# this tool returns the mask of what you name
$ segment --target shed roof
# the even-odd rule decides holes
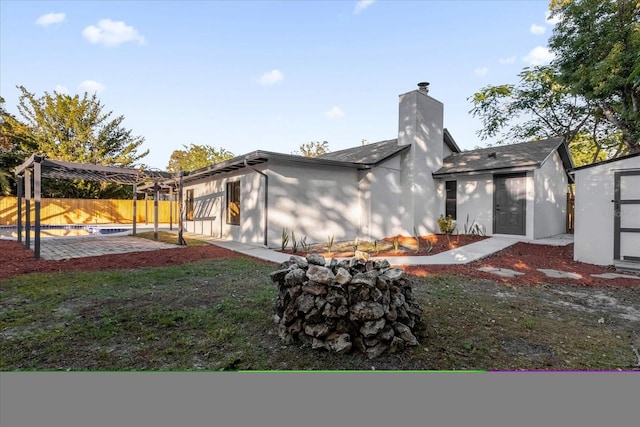
[[[570,172],[572,173],[593,167],[602,165],[612,163],[623,160],[640,156],[640,152],[636,152],[638,153],[634,153],[606,160],[599,162],[581,166],[579,167],[573,168]]]
[[[433,176],[438,176],[510,169],[537,168],[557,149],[566,169],[571,169],[573,165],[566,146],[562,138],[548,138],[550,139],[539,140],[507,145],[496,146],[450,154],[443,161],[443,166],[435,172]]]

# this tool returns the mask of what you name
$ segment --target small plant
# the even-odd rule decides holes
[[[308,254],[310,250],[310,244],[309,244],[306,242],[307,236],[305,236],[299,241],[300,245],[305,253],[306,254]]]
[[[430,253],[434,248],[433,244],[430,239],[427,238],[426,241],[426,245],[425,249],[427,253]]]
[[[292,230],[291,233],[292,251],[293,253],[297,253],[298,247],[298,242],[295,237],[295,234]]]
[[[442,215],[440,215],[440,216],[437,220],[439,228],[441,233],[446,235],[449,236],[453,233],[456,227],[455,222],[451,216],[452,215],[447,215],[446,217]]]
[[[373,249],[372,247],[373,252],[377,255],[379,252],[378,241],[376,240],[374,240],[373,245]]]
[[[416,249],[416,253],[419,253],[420,251],[420,237],[417,231],[416,227],[413,227],[413,235],[416,241],[416,245],[417,245]]]
[[[284,227],[282,231],[281,244],[281,250],[285,250],[288,244],[289,240],[288,230],[285,228]]]
[[[359,239],[357,236],[354,241],[354,254],[357,250],[358,252],[359,243]]]
[[[334,237],[335,236],[332,235],[328,236],[327,248],[329,253],[333,252],[332,251],[332,248],[334,244]]]
[[[396,236],[393,241],[393,247],[395,252],[398,252],[399,248],[399,238]]]
[[[474,220],[469,225],[469,216],[467,213],[466,222],[464,226],[464,234],[472,235],[477,236],[483,236],[485,235],[483,227]]]

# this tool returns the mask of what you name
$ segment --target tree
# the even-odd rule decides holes
[[[7,112],[4,106],[5,100],[0,96],[0,195],[6,196],[11,195],[16,195],[16,184],[13,169],[21,164],[27,156],[26,152],[33,152],[34,146],[29,128],[24,124],[20,122],[12,115]]]
[[[312,141],[307,143],[300,144],[299,151],[292,152],[292,154],[305,156],[306,157],[315,157],[329,152],[329,143],[326,141]]]
[[[483,126],[477,133],[483,140],[497,136],[499,144],[513,140],[520,141],[561,136],[568,143],[576,164],[585,164],[617,155],[624,150],[618,131],[605,120],[596,104],[572,93],[567,86],[560,84],[555,66],[541,66],[532,68],[525,68],[519,75],[520,81],[518,85],[506,85],[487,86],[469,98],[474,106],[470,112],[473,116],[481,119]]]
[[[555,26],[548,45],[556,56],[554,63],[558,69],[559,80],[569,88],[571,92],[596,105],[604,119],[621,132],[621,139],[628,152],[640,152],[640,3],[636,0],[551,0],[550,7],[552,14],[562,19]]]
[[[206,167],[211,165],[234,157],[234,154],[223,148],[217,149],[213,147],[202,145],[190,144],[189,146],[183,145],[184,150],[176,150],[171,154],[167,170],[174,173],[181,170],[185,172],[191,171]]]
[[[49,159],[124,167],[132,167],[142,158],[148,154],[148,150],[138,154],[137,150],[144,141],[144,137],[132,135],[132,131],[123,127],[124,116],[111,117],[113,112],[103,112],[103,106],[95,94],[90,96],[85,92],[83,96],[62,94],[55,91],[50,95],[47,91],[39,98],[20,85],[20,93],[18,110],[28,131],[20,139],[17,149],[23,151],[26,158],[33,153],[43,154]],[[47,197],[100,198],[130,197],[132,191],[131,187],[118,184],[78,180],[45,180],[43,184],[43,194]],[[12,126],[17,129],[16,119]]]

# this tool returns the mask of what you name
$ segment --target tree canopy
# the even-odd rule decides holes
[[[34,153],[43,154],[50,159],[115,166],[132,167],[141,159],[148,154],[148,150],[138,154],[138,149],[144,141],[144,137],[132,135],[132,131],[123,127],[124,116],[112,117],[112,112],[103,112],[104,107],[95,94],[90,96],[85,92],[83,96],[62,94],[55,91],[51,94],[46,91],[42,97],[31,93],[23,86],[18,86],[21,93],[17,107],[20,114],[19,119],[2,110],[2,135],[10,154],[21,162]],[[118,184],[82,181],[45,180],[43,184],[43,196],[48,197],[102,198],[129,197],[132,191],[131,187]]]
[[[190,144],[189,146],[183,144],[184,150],[176,150],[171,154],[167,170],[174,173],[181,170],[185,172],[191,171],[206,167],[211,165],[234,157],[233,153],[223,148],[218,149],[205,145]]]
[[[640,72],[640,2],[634,0],[553,0],[550,5],[551,13],[561,19],[554,28],[548,47],[556,54],[555,63],[559,71],[559,80],[570,88],[573,93],[578,94],[596,105],[605,119],[621,132],[622,140],[629,152],[640,152],[640,83],[638,79]]]
[[[329,143],[326,141],[312,141],[310,142],[301,144],[298,151],[293,152],[292,154],[305,156],[306,157],[315,157],[329,152]]]
[[[483,126],[477,133],[483,140],[498,136],[497,144],[508,140],[526,140],[561,135],[569,145],[577,165],[640,151],[640,3],[635,0],[551,0],[550,7],[551,13],[560,19],[549,42],[549,47],[556,57],[549,65],[522,69],[518,84],[491,85],[483,88],[468,99],[474,104],[470,114],[481,119]]]

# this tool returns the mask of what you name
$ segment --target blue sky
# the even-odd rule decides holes
[[[487,144],[475,135],[481,124],[469,114],[471,103],[466,99],[488,84],[517,83],[517,75],[525,66],[547,63],[550,59],[546,46],[554,24],[546,20],[548,1],[180,1],[0,1],[0,93],[9,112],[17,114],[18,84],[39,95],[54,91],[70,93],[97,92],[106,110],[125,117],[124,126],[146,139],[143,148],[151,151],[141,162],[164,170],[173,151],[192,143],[227,149],[237,155],[263,150],[291,153],[307,142],[327,140],[332,151],[397,137],[398,95],[415,89],[418,82],[430,81],[430,95],[444,103],[444,123],[463,150]]]

